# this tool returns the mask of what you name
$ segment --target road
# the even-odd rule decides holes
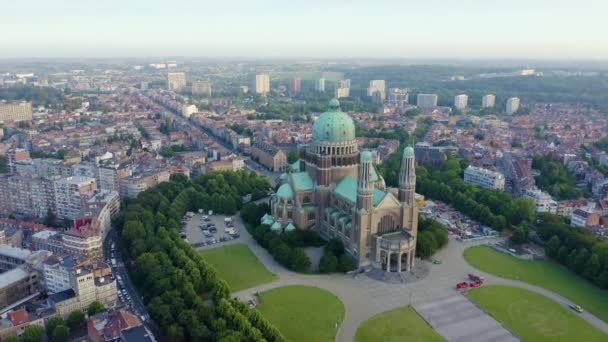
[[[349,342],[353,341],[358,327],[366,320],[379,313],[407,305],[419,305],[454,296],[456,292],[453,285],[466,279],[468,273],[480,274],[486,278],[485,284],[503,284],[525,288],[546,296],[565,306],[573,303],[565,298],[545,289],[518,281],[505,279],[486,274],[472,267],[464,260],[463,251],[470,246],[488,243],[484,241],[459,242],[451,238],[448,246],[439,251],[435,256],[444,262],[438,266],[429,263],[430,271],[428,277],[409,283],[391,283],[383,282],[372,279],[366,275],[360,275],[354,276],[341,274],[323,275],[306,275],[293,272],[286,269],[277,263],[267,251],[257,244],[245,229],[241,229],[241,235],[240,242],[246,243],[263,264],[272,272],[280,277],[276,281],[237,292],[233,295],[246,301],[252,298],[257,291],[261,292],[271,289],[288,285],[303,285],[316,286],[331,291],[339,297],[346,307],[345,318],[337,333],[336,341]],[[608,334],[608,324],[587,312],[579,316]],[[237,218],[237,226],[243,224]]]
[[[148,333],[158,341],[162,341],[162,335],[158,326],[151,320],[149,315],[141,298],[137,292],[135,287],[130,279],[124,264],[120,250],[118,247],[118,234],[116,229],[112,229],[108,234],[104,243],[104,249],[106,257],[107,258],[112,255],[111,247],[114,242],[116,247],[114,253],[116,264],[117,265],[112,267],[115,276],[119,274],[125,287],[120,286],[117,280],[117,292],[120,292],[123,288],[131,298],[131,303],[122,303],[117,300],[117,307],[124,306],[129,307],[140,319],[145,317],[144,326]]]

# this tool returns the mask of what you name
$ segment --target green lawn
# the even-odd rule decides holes
[[[467,296],[483,308],[499,321],[525,341],[569,342],[573,341],[598,342],[607,340],[608,336],[600,330],[586,322],[573,311],[539,294],[522,288],[498,285],[491,285],[466,291]]]
[[[358,328],[355,340],[357,342],[377,342],[375,341],[390,342],[407,341],[418,342],[436,341],[439,342],[446,340],[440,335],[421,318],[416,311],[409,306],[405,306],[400,308],[378,314],[365,322]]]
[[[227,282],[233,292],[276,280],[278,277],[267,270],[264,266],[247,246],[239,243],[211,249],[200,252],[206,260],[217,270],[219,276]]]
[[[332,293],[316,287],[302,286],[286,286],[267,291],[260,294],[261,302],[258,309],[269,321],[277,327],[288,340],[296,342],[306,342],[313,341],[317,342],[334,341],[337,331],[336,325],[340,326],[344,317],[345,309],[340,299]]]
[[[545,288],[571,300],[604,321],[608,323],[608,291],[601,290],[560,265],[551,261],[530,261],[518,259],[506,254],[498,252],[486,246],[475,246],[465,250],[464,257],[469,264],[481,270],[501,277],[515,279]]]

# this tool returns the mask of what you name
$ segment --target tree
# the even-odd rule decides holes
[[[510,223],[515,225],[519,224],[524,221],[531,222],[535,222],[535,205],[534,201],[530,198],[524,197],[520,197],[513,200],[506,205],[505,211],[505,215]]]
[[[25,328],[22,338],[21,336],[23,342],[39,342],[43,341],[45,334],[45,330],[42,326],[38,325],[30,325]]]
[[[18,337],[15,335],[11,335],[6,337],[1,341],[6,342],[19,342],[19,337]]]
[[[511,236],[511,241],[515,243],[516,244],[522,244],[528,241],[528,228],[526,223],[524,222],[525,223],[519,225],[514,228],[512,238]]]
[[[331,273],[335,272],[338,268],[338,260],[335,254],[334,254],[330,251],[326,251],[322,257],[319,262],[319,271],[322,273]]]
[[[296,161],[300,159],[300,153],[298,149],[297,148],[292,150],[291,150],[288,155],[288,163],[291,164],[295,163]]]
[[[295,271],[300,272],[304,272],[309,270],[311,264],[310,260],[302,248],[295,248],[293,251],[291,263],[291,268]]]
[[[586,279],[593,280],[594,280],[600,270],[601,267],[598,255],[594,253],[593,253],[585,266],[585,269],[583,275]]]
[[[545,253],[549,256],[553,258],[557,258],[559,248],[561,243],[559,237],[554,235],[551,238],[545,246]]]
[[[43,221],[43,224],[46,226],[52,226],[55,224],[56,220],[56,216],[53,211],[49,208],[45,217]]]
[[[557,258],[559,262],[565,265],[567,264],[569,252],[568,248],[565,246],[561,246],[558,251]]]
[[[53,331],[57,326],[64,325],[66,324],[62,317],[58,316],[54,316],[47,321],[46,325],[47,331],[47,335],[51,336]]]
[[[589,255],[588,251],[585,247],[578,252],[578,253],[575,258],[573,265],[573,270],[578,274],[582,274],[585,270],[585,266],[587,262]]]
[[[357,268],[357,264],[355,260],[350,256],[345,253],[341,256],[340,257],[338,263],[338,269],[342,272],[346,273],[354,270]]]
[[[53,331],[51,337],[52,342],[65,342],[69,341],[69,336],[70,332],[68,327],[64,325],[58,325]]]
[[[85,323],[85,317],[84,313],[80,310],[73,310],[68,316],[66,323],[71,330],[77,329]]]
[[[92,316],[98,313],[100,313],[106,311],[106,309],[104,305],[98,301],[93,301],[88,308],[87,312],[88,316]]]

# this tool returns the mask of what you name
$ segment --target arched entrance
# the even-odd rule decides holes
[[[401,272],[407,271],[408,269],[408,260],[409,254],[407,253],[402,253],[401,255],[400,262]]]
[[[390,256],[390,268],[389,272],[399,272],[399,254],[397,253],[391,253]]]

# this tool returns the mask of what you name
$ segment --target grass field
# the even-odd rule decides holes
[[[267,291],[260,294],[261,300],[259,310],[269,321],[277,327],[288,340],[296,342],[306,342],[313,341],[317,342],[334,341],[338,329],[344,317],[345,309],[339,298],[332,293],[316,287],[302,286],[286,286]]]
[[[601,290],[558,264],[550,261],[530,261],[518,259],[506,254],[498,252],[486,246],[476,246],[465,249],[464,256],[468,263],[482,271],[506,278],[516,279],[525,282],[542,287],[561,295],[571,300],[604,321],[608,323],[608,291]]]
[[[503,324],[525,341],[569,342],[573,341],[598,342],[608,340],[608,336],[598,329],[577,316],[575,312],[537,293],[524,289],[515,287],[498,285],[491,285],[466,291],[466,295],[488,312],[497,320]]]
[[[233,292],[248,288],[278,279],[276,275],[268,271],[247,246],[239,243],[211,249],[200,252],[205,259],[217,270],[219,276],[227,282]]]
[[[378,341],[387,342],[398,342],[402,341],[423,342],[440,342],[446,340],[440,335],[421,318],[416,311],[409,306],[405,306],[394,310],[384,312],[377,315],[364,322],[357,330],[355,342],[374,342]]]

